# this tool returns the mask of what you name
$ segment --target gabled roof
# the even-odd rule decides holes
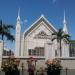
[[[55,32],[57,32],[57,29],[45,18],[44,15],[41,15],[40,18],[35,21],[29,28],[24,31],[23,35],[26,36],[29,32],[30,31],[36,27],[40,22],[44,21],[48,26],[50,28]]]

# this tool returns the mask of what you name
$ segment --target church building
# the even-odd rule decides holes
[[[19,59],[20,61],[20,66],[23,66],[24,63],[24,68],[27,69],[28,69],[28,59],[30,59],[34,60],[33,65],[34,63],[38,70],[41,67],[46,67],[45,62],[49,59],[53,59],[55,58],[60,59],[61,63],[63,67],[64,68],[68,67],[70,69],[75,69],[75,65],[74,67],[75,61],[75,57],[73,57],[72,58],[70,53],[72,53],[72,57],[73,56],[74,52],[73,54],[72,50],[70,51],[70,42],[66,39],[62,39],[61,42],[61,52],[60,49],[60,44],[59,44],[57,39],[53,40],[51,40],[55,37],[57,37],[52,35],[52,34],[58,32],[58,31],[51,22],[50,23],[44,15],[41,15],[32,25],[31,24],[29,28],[25,29],[23,33],[21,33],[22,28],[21,25],[20,11],[19,10],[18,14],[16,26],[15,41],[15,50],[14,54],[15,58]],[[1,69],[1,65],[2,61],[7,59],[9,57],[7,56],[2,56],[3,44],[2,40],[1,42],[0,40],[0,67]],[[63,29],[62,27],[64,34],[69,34],[68,32],[67,23],[65,15],[65,14],[64,12],[63,25]]]
[[[32,57],[41,59],[40,58],[48,59],[57,57],[69,57],[69,43],[67,39],[62,39],[61,44],[62,53],[61,56],[60,56],[60,52],[59,45],[57,41],[57,40],[56,38],[53,42],[52,40],[53,36],[52,33],[54,33],[58,31],[47,19],[44,15],[41,15],[32,25],[21,34],[21,24],[20,11],[18,14],[16,26],[16,34],[15,39],[16,37],[15,46],[15,55],[16,59],[18,57],[27,58]],[[63,30],[64,34],[68,34],[67,21],[66,23],[65,13],[64,13],[63,28]]]
[[[24,66],[22,65],[24,64],[25,69],[28,69],[28,59],[32,59],[34,60],[33,64],[35,64],[35,66],[39,69],[41,67],[46,67],[45,62],[49,59],[53,59],[55,58],[60,59],[61,63],[61,64],[63,67],[64,68],[75,69],[75,65],[74,67],[75,61],[75,53],[74,50],[75,52],[74,44],[75,44],[72,40],[71,42],[66,39],[62,39],[61,42],[61,51],[60,48],[60,44],[59,44],[57,39],[53,40],[51,40],[55,37],[57,37],[52,35],[52,34],[58,32],[58,31],[51,22],[50,23],[44,15],[41,15],[32,25],[31,24],[29,28],[25,29],[23,33],[21,33],[22,28],[21,25],[20,11],[19,10],[18,14],[16,26],[15,41],[15,50],[14,54],[15,58],[19,59],[20,61],[20,66]],[[9,56],[5,56],[1,55],[3,54],[3,41],[0,40],[0,67],[1,69],[2,61],[6,61],[4,60],[8,59]],[[69,34],[68,31],[66,17],[65,18],[65,14],[64,12],[63,25],[63,29],[62,27],[64,34]]]

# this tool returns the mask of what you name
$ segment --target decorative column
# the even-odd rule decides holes
[[[45,44],[45,53],[46,61],[48,58],[48,46],[46,42]]]
[[[66,57],[69,57],[69,43],[66,43],[65,49]]]
[[[69,43],[67,43],[63,42],[62,47],[62,57],[69,57]]]
[[[54,57],[54,53],[52,47],[52,43],[45,43],[45,55],[46,59],[49,59]]]
[[[62,46],[62,57],[65,57],[65,43],[63,41]]]

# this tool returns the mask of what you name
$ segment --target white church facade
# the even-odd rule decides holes
[[[33,58],[37,60],[36,67],[39,68],[41,67],[45,67],[45,61],[49,59],[58,58],[61,60],[61,63],[63,67],[68,66],[70,68],[75,69],[75,67],[72,65],[75,63],[75,59],[74,57],[70,57],[69,52],[70,54],[69,49],[70,44],[69,41],[66,39],[62,39],[61,44],[61,51],[60,50],[60,46],[56,39],[52,41],[52,37],[53,39],[54,37],[52,34],[56,32],[58,32],[58,31],[54,26],[54,25],[50,23],[44,15],[42,15],[27,29],[22,33],[21,32],[22,28],[21,27],[21,22],[20,13],[18,13],[17,21],[16,26],[15,41],[15,50],[14,54],[15,58],[21,59],[20,60],[20,64],[21,66],[23,62],[25,67],[27,70],[28,65],[27,64],[27,60],[32,57]],[[0,69],[1,67],[2,60],[5,60],[9,57],[5,56],[2,56],[2,52],[3,48],[2,42],[1,40],[0,45]],[[64,34],[68,34],[67,22],[66,21],[65,15],[64,13],[63,25],[63,29],[62,27]],[[61,56],[60,57],[60,52],[61,52]]]
[[[52,37],[52,33],[54,33],[58,31],[45,17],[44,15],[41,15],[30,27],[23,32],[23,34],[21,34],[21,21],[19,13],[18,14],[16,26],[16,33],[15,40],[16,38],[15,45],[15,55],[16,59],[18,57],[30,58],[28,57],[41,58],[48,59],[58,57],[60,57],[60,52],[59,45],[57,41],[57,40],[52,41],[53,35]],[[61,44],[62,42],[61,48],[62,46],[61,50],[62,48],[62,53],[61,57],[69,57],[69,44],[68,40],[64,39],[62,39],[62,40]],[[68,34],[68,30],[66,21],[65,17],[65,13],[64,15],[63,28],[63,32],[66,34]]]
[[[46,60],[50,59],[57,58],[61,60],[61,63],[64,68],[68,67],[70,69],[75,69],[75,65],[74,67],[75,61],[75,57],[70,57],[70,48],[69,50],[70,45],[69,41],[66,39],[62,39],[61,44],[61,50],[60,52],[60,47],[58,41],[57,43],[57,39],[56,39],[52,41],[52,38],[56,37],[52,35],[54,33],[59,31],[54,27],[54,25],[50,23],[44,15],[42,15],[27,29],[22,33],[21,32],[22,28],[21,27],[21,22],[20,13],[18,13],[17,21],[16,26],[15,42],[15,50],[14,54],[15,58],[21,59],[20,60],[20,65],[22,66],[23,63],[26,70],[28,68],[27,61],[29,58],[33,58],[37,60],[36,63],[36,67],[38,68],[47,66],[45,64]],[[5,60],[9,57],[7,56],[2,56],[3,48],[3,43],[4,42],[0,41],[0,67],[1,69],[2,60]],[[62,27],[64,34],[69,34],[68,31],[67,24],[65,16],[65,12],[64,14],[63,25],[63,29]],[[61,55],[60,57],[60,53],[61,51]],[[35,62],[34,63],[35,65]]]

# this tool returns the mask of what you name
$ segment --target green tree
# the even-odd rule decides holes
[[[69,41],[69,37],[71,37],[69,35],[64,33],[62,29],[60,29],[56,32],[51,34],[54,36],[56,36],[52,38],[52,41],[56,39],[57,39],[58,44],[59,42],[60,48],[60,57],[62,55],[61,46],[61,40],[64,39]]]
[[[13,25],[9,25],[5,24],[2,23],[2,20],[0,20],[0,34],[2,38],[3,41],[5,36],[7,39],[8,40],[12,41],[15,40],[13,35],[11,33],[11,29],[14,29]]]
[[[3,25],[2,20],[0,20],[0,33],[1,39],[3,42],[3,47],[2,54],[3,56],[4,46],[4,39],[7,38],[5,39],[9,40],[13,42],[13,40],[15,40],[14,36],[11,34],[11,29],[14,29],[13,25],[4,24]]]

